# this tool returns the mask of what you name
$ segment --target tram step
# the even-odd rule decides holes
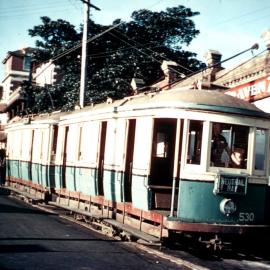
[[[36,204],[39,203],[44,202],[44,198],[41,198],[37,197],[33,194],[31,194],[27,192],[23,191],[19,189],[14,188],[9,186],[4,186],[6,187],[2,187],[5,189],[13,192],[22,196],[27,199],[31,201],[32,204]]]
[[[65,205],[54,202],[50,202],[52,201],[48,202],[49,205],[55,206],[63,209],[68,210],[74,213],[80,214],[85,216],[97,219],[103,219],[103,216],[95,214],[90,213],[92,212],[82,210],[77,208],[72,207]]]
[[[102,221],[105,222],[113,226],[114,227],[119,228],[124,231],[136,237],[137,238],[145,241],[152,244],[160,244],[160,239],[154,236],[148,234],[144,232],[130,226],[126,224],[124,224],[113,219],[107,219],[107,218]]]

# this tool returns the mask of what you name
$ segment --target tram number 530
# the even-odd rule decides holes
[[[255,217],[254,213],[252,212],[248,213],[250,212],[240,212],[239,215],[239,221],[244,222],[249,222],[254,221]]]

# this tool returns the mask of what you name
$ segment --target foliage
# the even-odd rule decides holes
[[[88,43],[88,77],[85,98],[86,103],[99,102],[104,101],[108,96],[116,99],[121,98],[131,93],[130,82],[134,76],[143,79],[147,85],[151,85],[163,76],[160,66],[164,59],[172,60],[180,64],[179,73],[188,74],[201,68],[205,65],[197,60],[195,53],[183,50],[182,45],[188,45],[199,34],[191,17],[200,15],[183,6],[178,6],[159,12],[155,12],[148,10],[141,10],[133,12],[131,21],[125,22],[118,19],[114,21],[113,25],[121,23],[118,27],[96,38],[102,32],[112,27],[112,25],[104,26],[89,20],[89,38],[93,40]],[[35,55],[35,61],[41,61],[52,59],[61,69],[61,80],[54,86],[39,87],[31,85],[24,85],[22,93],[29,97],[28,107],[29,111],[72,110],[77,103],[78,105],[80,80],[80,59],[81,47],[59,58],[56,56],[75,46],[80,42],[82,35],[82,28],[77,32],[74,26],[63,20],[52,21],[49,17],[41,17],[41,24],[28,31],[32,37],[39,37],[35,45],[40,49]]]

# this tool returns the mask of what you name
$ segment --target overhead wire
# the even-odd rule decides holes
[[[255,55],[254,55],[250,58],[243,62],[237,65],[230,69],[227,69],[229,70],[217,79],[219,79],[225,76],[230,72],[231,72],[236,69],[242,66],[242,65],[246,64],[255,58],[259,56],[267,51],[267,49],[264,49],[264,50]]]
[[[139,49],[128,42],[111,33],[108,33],[111,35],[125,43],[129,45],[137,51],[146,56],[150,58],[156,62],[160,63],[161,65],[162,61],[157,59],[151,55],[145,52],[144,51],[143,49]],[[178,71],[178,70],[175,69],[171,67],[169,68],[180,75],[183,75],[183,73]]]
[[[238,15],[227,20],[222,21],[218,22],[216,22],[213,26],[213,28],[218,27],[221,25],[225,24],[232,21],[237,20],[243,17],[245,17],[251,15],[252,15],[261,11],[264,11],[270,8],[270,6],[266,6],[266,7],[254,10],[253,11],[241,14],[238,14]]]
[[[58,60],[64,56],[76,50],[82,46],[82,42],[79,43],[79,44],[63,52],[56,56],[51,59],[50,58],[51,62],[50,65],[54,62]],[[96,35],[95,36],[88,39],[87,40],[86,42],[88,43],[98,38],[108,32],[117,27],[124,22],[121,22],[117,24]],[[49,65],[37,75],[34,77],[36,77],[43,73],[49,66]],[[45,63],[47,62],[44,62],[39,65],[39,66]]]
[[[63,5],[59,3],[60,4],[54,3],[56,4],[40,6],[33,7],[33,6],[30,8],[26,7],[21,9],[15,10],[13,8],[12,12],[8,11],[6,11],[0,10],[0,17],[16,16],[21,15],[32,14],[37,12],[38,11],[44,11],[44,9],[48,10],[58,8],[60,9],[61,7],[63,10]]]
[[[91,58],[99,58],[99,57],[101,58],[109,56],[114,54],[118,52],[127,51],[133,49],[133,47],[129,46],[127,47],[125,47],[114,50],[109,50],[105,52],[95,53],[87,55]],[[152,48],[161,47],[162,45],[158,42],[148,42],[150,43],[145,43],[141,45],[144,46],[148,46],[149,44],[149,46],[153,45]],[[140,46],[138,46],[138,47],[142,47]]]
[[[0,14],[3,13],[5,13],[17,11],[32,10],[34,6],[34,8],[38,7],[39,9],[46,8],[52,4],[54,4],[52,5],[58,4],[56,5],[61,4],[62,6],[63,0],[52,0],[51,2],[48,0],[46,2],[46,4],[41,4],[37,2],[35,3],[37,4],[26,5],[26,3],[25,2],[21,2],[24,4],[15,6],[10,6],[9,8],[1,7]]]
[[[114,26],[95,36],[87,40],[87,44],[88,43],[108,32],[111,36],[113,34],[108,31],[111,31],[113,29],[118,33],[127,38],[131,40],[139,46],[143,46],[144,45],[126,36],[125,34],[114,29],[115,28],[123,23],[126,23],[123,21],[118,25]],[[140,49],[126,41],[114,35],[115,36],[114,37],[119,39],[127,44],[132,48],[136,50],[140,53],[145,55],[160,63],[162,62],[151,55],[147,53],[146,53],[142,50],[147,50],[154,54],[158,54],[158,53],[154,51],[149,48]],[[63,52],[56,56],[51,59],[51,64],[62,57],[76,50],[81,47],[81,42],[78,43],[78,44],[71,48]],[[178,64],[179,66],[188,71],[192,73],[193,71],[183,66]],[[261,9],[257,10],[253,11],[255,12],[250,12],[247,14],[252,14],[257,12],[261,10]],[[152,5],[152,6],[156,5],[161,2],[161,0],[156,3]],[[159,56],[167,60],[165,57],[159,54]],[[45,71],[44,69],[42,72],[36,75],[36,77],[40,75],[41,73]],[[172,68],[173,71],[180,73],[179,71],[175,70]],[[44,64],[44,62],[39,65],[39,66],[43,64]],[[224,23],[225,23],[229,21],[225,21]],[[235,18],[231,19],[232,20]]]
[[[165,57],[159,53],[156,52],[146,47],[147,48],[143,48],[146,50],[150,51],[150,52],[155,54],[159,54],[160,57],[167,61],[173,61],[167,57]],[[121,32],[120,32],[116,30],[113,30],[116,32],[127,38],[131,40],[135,43],[141,46],[143,46],[143,45],[136,41],[132,39],[131,39],[126,35]],[[179,64],[178,62],[177,65],[186,70],[190,72],[194,72],[193,71],[184,66]],[[177,72],[179,71],[175,70],[173,71]],[[172,70],[174,69],[172,68],[171,68]],[[159,62],[161,63],[160,60]]]
[[[188,75],[185,79],[189,78],[206,70],[214,67],[230,60],[240,55],[249,51],[252,51],[254,49],[258,49],[258,44],[254,44],[253,46],[245,50],[230,57],[219,62],[201,69],[193,73]],[[234,68],[237,68],[246,63],[250,61],[254,58],[263,53],[268,50],[266,49],[264,50],[255,56],[254,56],[246,61],[247,62],[241,63],[236,67]],[[175,80],[175,81],[167,85],[170,86],[171,86],[181,81],[182,80]],[[228,71],[229,72],[232,70]]]
[[[64,56],[76,50],[82,46],[82,42],[79,42],[79,44],[67,50],[52,58],[50,62],[47,67],[44,68],[40,73],[35,75],[35,77],[39,76],[40,75],[54,62],[58,60]],[[95,36],[88,39],[87,40],[86,42],[88,43],[92,41],[106,33],[111,31],[113,29],[119,26],[124,23],[125,23],[125,21],[121,21],[121,22],[107,29],[101,33],[96,35]],[[160,0],[151,6],[152,7],[156,5],[162,1],[163,0]],[[42,65],[43,64],[47,62],[44,62],[40,64],[37,67]]]

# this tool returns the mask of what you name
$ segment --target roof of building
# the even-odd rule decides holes
[[[6,63],[8,59],[12,56],[16,56],[21,57],[27,54],[30,54],[36,51],[36,49],[35,48],[27,47],[25,48],[24,48],[14,51],[8,51],[7,55],[2,62],[4,64]]]

